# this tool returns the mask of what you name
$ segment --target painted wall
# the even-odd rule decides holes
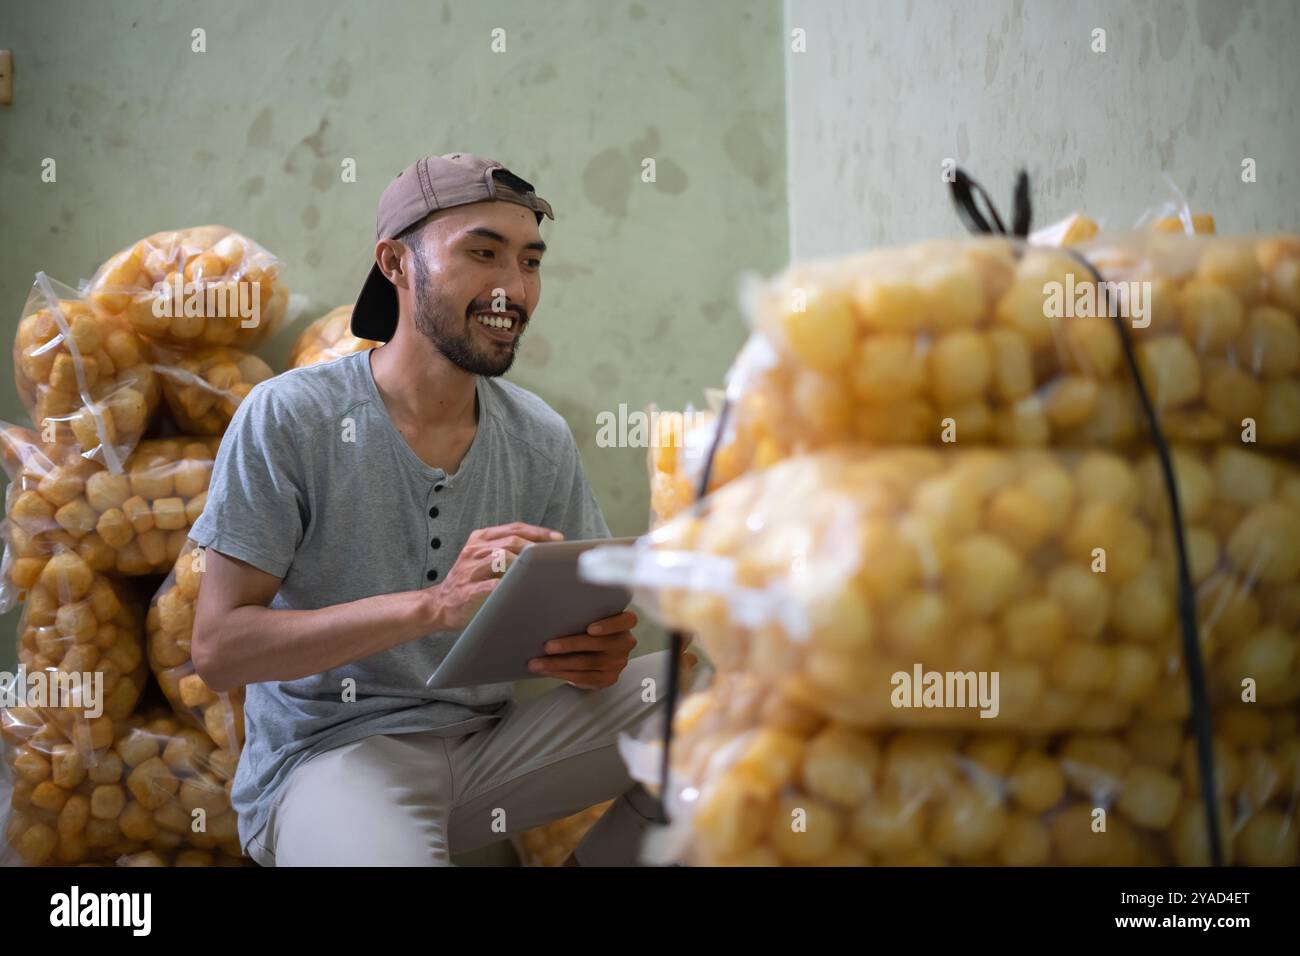
[[[720,381],[745,334],[733,298],[741,270],[779,268],[786,255],[782,16],[778,0],[525,3],[491,2],[352,2],[227,0],[219,5],[138,0],[95,4],[50,0],[0,10],[0,47],[15,50],[15,101],[0,111],[0,328],[10,340],[36,269],[74,283],[125,244],[159,229],[217,221],[247,233],[284,259],[289,286],[311,299],[307,313],[263,351],[280,368],[296,332],[307,320],[355,297],[370,263],[376,201],[393,175],[422,154],[466,149],[497,158],[533,182],[557,213],[541,227],[548,246],[541,304],[509,378],[539,394],[566,417],[582,450],[590,481],[616,535],[643,532],[649,508],[644,449],[596,448],[596,414],[655,401],[676,408]],[[24,421],[7,362],[0,365],[0,420]],[[358,182],[342,183],[340,163],[355,158]],[[191,30],[205,28],[207,53],[191,51]],[[39,180],[46,156],[57,160],[55,184]],[[656,183],[641,181],[644,158],[656,159]],[[505,29],[505,53],[491,51],[493,29]],[[14,658],[7,639],[0,643],[0,668]],[[14,634],[16,614],[9,615],[2,633]]]
[[[1300,6],[1289,0],[1155,0],[906,0],[786,0],[787,30],[805,30],[806,53],[786,52],[791,251],[802,258],[962,233],[940,174],[944,158],[954,158],[985,186],[1002,209],[1009,207],[1015,169],[1023,165],[1030,171],[1036,224],[1044,225],[1074,211],[1084,211],[1106,224],[1131,225],[1147,207],[1169,199],[1166,171],[1196,210],[1215,213],[1221,233],[1300,226],[1300,199],[1295,178],[1300,145]],[[1257,182],[1242,183],[1242,159],[1255,159]],[[1105,53],[1093,52],[1093,30],[1105,30]]]

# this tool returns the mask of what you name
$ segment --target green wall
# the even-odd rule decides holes
[[[677,408],[720,380],[745,333],[734,299],[740,272],[781,267],[787,248],[782,8],[778,0],[714,2],[384,3],[117,0],[101,4],[48,0],[6,8],[0,16],[0,49],[14,50],[14,102],[0,111],[0,298],[6,338],[11,338],[36,269],[75,285],[115,250],[155,230],[216,222],[244,231],[283,259],[290,288],[310,299],[304,316],[262,351],[280,369],[295,334],[307,321],[354,297],[369,265],[377,197],[394,174],[422,154],[465,149],[499,159],[533,182],[557,213],[541,227],[548,246],[541,304],[509,378],[539,394],[566,417],[578,441],[595,491],[616,535],[644,531],[649,503],[644,449],[596,448],[596,415],[654,401]],[[7,362],[3,363],[0,420],[24,421]],[[41,183],[41,162],[48,156],[57,162],[57,182]],[[641,162],[649,156],[657,162],[657,183],[641,182]],[[207,53],[191,51],[191,30],[205,29]],[[356,160],[357,182],[341,182],[343,159]],[[490,50],[493,29],[505,29],[506,53]],[[13,662],[9,639],[0,644],[0,670]],[[654,629],[645,629],[641,650],[657,643]],[[5,618],[4,633],[13,635],[17,613]]]

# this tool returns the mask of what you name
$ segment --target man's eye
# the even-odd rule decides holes
[[[530,267],[535,269],[540,268],[541,263],[541,259],[530,259],[525,261]]]
[[[491,258],[493,256],[493,252],[490,250],[472,250],[472,255],[482,255],[487,258]]]

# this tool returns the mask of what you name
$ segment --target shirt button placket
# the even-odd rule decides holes
[[[434,557],[432,553],[438,551],[441,546],[440,536],[435,532],[434,523],[441,513],[439,507],[431,504],[428,510],[429,521],[428,526],[428,539],[430,543],[430,565],[426,573],[426,581],[435,582],[439,576],[439,569],[433,565]],[[441,493],[444,488],[444,479],[438,479],[433,487],[433,494]]]

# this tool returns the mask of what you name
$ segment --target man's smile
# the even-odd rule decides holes
[[[508,313],[478,312],[471,317],[472,322],[478,326],[484,334],[496,341],[503,342],[513,342],[521,332],[523,324],[516,314]]]

